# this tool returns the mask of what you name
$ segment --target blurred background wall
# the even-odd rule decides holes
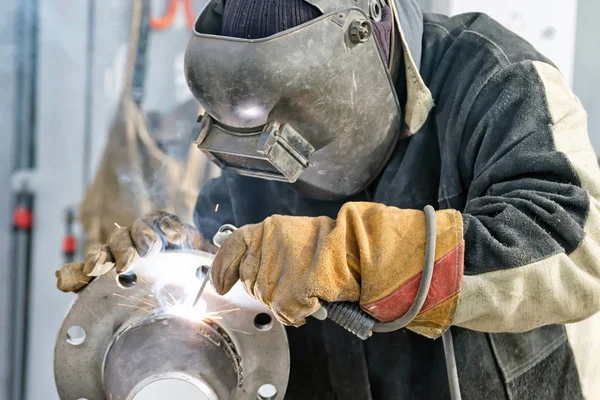
[[[585,106],[588,112],[590,137],[597,153],[600,151],[600,53],[598,50],[600,43],[600,27],[598,24],[596,16],[600,15],[600,2],[593,0],[579,0],[578,7],[576,29],[575,54],[574,65],[573,69],[574,73],[574,90]]]
[[[57,399],[54,389],[52,355],[56,333],[72,297],[55,290],[54,271],[66,260],[61,241],[70,230],[81,239],[78,225],[68,225],[67,212],[76,210],[99,162],[122,85],[131,3],[120,0],[51,1],[29,0],[3,0],[0,4],[0,162],[0,234],[0,399],[22,400]],[[600,3],[594,0],[504,0],[421,0],[424,10],[447,14],[482,10],[528,39],[559,66],[588,110],[590,118],[590,135],[596,150],[600,152],[600,58],[597,50],[600,34],[595,17],[600,11]],[[182,73],[183,54],[189,33],[180,11],[171,29],[151,33],[148,53],[145,110],[162,114],[172,114],[177,107],[190,99]],[[180,119],[173,129],[176,137],[183,138],[189,133],[193,119]],[[167,6],[167,0],[152,0],[152,15],[163,14]],[[15,229],[11,221],[16,206],[22,206],[18,224],[22,229]],[[32,211],[33,221],[29,229],[27,222],[27,209]],[[194,0],[194,5],[197,10],[205,0]]]

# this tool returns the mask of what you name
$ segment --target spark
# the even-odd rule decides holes
[[[215,207],[215,212],[218,212],[219,206],[221,204],[217,203]]]
[[[235,304],[231,302],[230,303],[226,303],[219,306],[213,309],[211,312],[221,309],[221,308],[229,306]]]
[[[114,222],[114,225],[118,228],[120,229],[122,227],[116,222]]]
[[[252,335],[252,333],[250,332],[248,332],[241,330],[230,328],[228,328],[229,330],[242,333],[245,334]]]
[[[117,304],[120,306],[132,308],[143,310],[147,312],[152,313],[152,311],[144,307],[127,304],[119,303]]]
[[[143,299],[132,296],[127,296],[121,295],[117,293],[114,293],[112,294],[116,296],[127,300],[133,299],[141,302],[152,307],[155,307],[159,305],[157,303],[153,303],[143,300]]]
[[[117,293],[113,293],[115,292],[111,293],[115,296],[120,297],[125,299],[129,299],[127,298],[129,297],[121,295]]]
[[[252,105],[248,105],[245,107],[241,107],[243,108],[239,109],[239,113],[241,117],[247,120],[251,120],[259,118],[264,112],[264,110],[259,106]]]
[[[174,304],[178,303],[177,302],[173,295],[169,292],[168,295],[173,301]]]
[[[240,310],[240,308],[234,308],[236,309],[232,309],[220,311],[213,311],[206,314],[208,315],[221,315],[233,312]]]
[[[137,298],[133,296],[130,296],[131,299],[137,300],[142,302],[143,303],[152,307],[158,306],[158,304],[152,303],[144,300],[140,298]]]
[[[140,291],[147,294],[148,297],[154,297],[154,295],[149,291],[144,290],[140,288],[139,291]]]

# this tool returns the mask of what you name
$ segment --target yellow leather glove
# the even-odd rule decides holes
[[[319,300],[331,302],[346,301],[359,302],[364,310],[381,321],[391,321],[403,315],[411,305],[416,296],[423,267],[426,241],[426,218],[422,211],[400,209],[374,203],[347,203],[341,209],[336,220],[325,217],[296,217],[275,215],[258,224],[244,226],[232,234],[224,243],[218,252],[211,271],[212,282],[218,294],[226,294],[239,279],[249,294],[269,307],[280,321],[288,325],[299,326],[320,307]],[[437,211],[437,231],[436,262],[429,296],[420,313],[408,328],[429,337],[438,337],[450,326],[460,291],[463,272],[463,255],[462,218],[459,212],[453,210]]]
[[[191,225],[181,223],[178,217],[162,211],[157,211],[135,220],[130,227],[121,227],[112,232],[108,238],[106,244],[93,246],[88,252],[84,263],[68,263],[55,272],[58,289],[65,292],[77,292],[86,286],[94,277],[103,275],[115,267],[118,274],[124,272],[131,268],[136,261],[144,257],[151,257],[167,247],[207,250],[210,245],[204,242],[197,228]]]

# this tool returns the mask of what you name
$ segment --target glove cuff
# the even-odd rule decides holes
[[[414,302],[422,279],[426,240],[426,220],[424,214],[419,211],[398,209],[393,207],[387,207],[384,212],[385,218],[377,218],[381,231],[374,234],[372,227],[369,246],[378,250],[377,261],[371,262],[361,257],[361,305],[363,310],[382,322],[392,321],[404,315]],[[418,333],[431,338],[439,337],[451,324],[461,290],[464,265],[464,248],[462,215],[454,209],[436,212],[437,224],[435,261],[433,275],[427,298],[417,317],[409,324],[408,328]]]

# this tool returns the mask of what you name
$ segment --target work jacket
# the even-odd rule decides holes
[[[420,209],[429,204],[438,209],[454,209],[462,212],[465,248],[462,293],[451,326],[463,399],[582,399],[582,391],[575,358],[563,324],[584,319],[600,309],[600,208],[600,171],[588,137],[585,112],[556,67],[529,44],[484,14],[467,14],[450,18],[425,14],[420,74],[435,104],[417,131],[404,134],[383,173],[365,190],[352,198],[331,202],[311,200],[295,192],[288,184],[239,176],[227,171],[204,187],[198,200],[196,224],[209,239],[224,222],[239,226],[260,222],[273,214],[335,217],[341,206],[347,201],[369,201],[407,209]],[[374,335],[364,342],[331,322],[309,318],[305,326],[287,329],[291,354],[291,373],[286,399],[448,399],[449,395],[442,341],[429,339],[407,330]]]

